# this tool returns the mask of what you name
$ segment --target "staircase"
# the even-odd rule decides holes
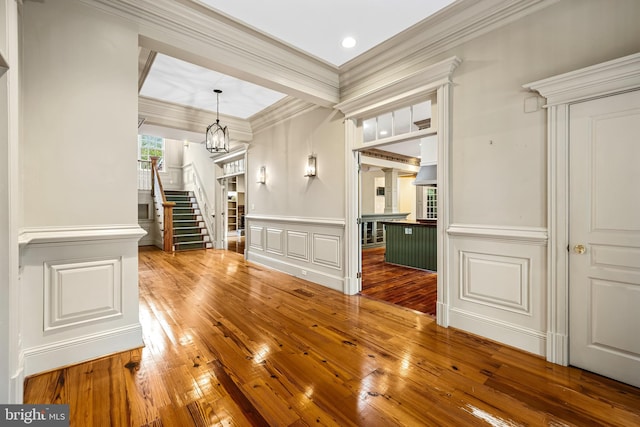
[[[184,191],[169,190],[164,192],[167,201],[176,203],[173,209],[173,246],[175,251],[182,251],[196,249],[208,249],[213,247],[195,197],[192,192]]]

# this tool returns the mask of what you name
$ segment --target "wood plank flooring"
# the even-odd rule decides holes
[[[437,290],[437,273],[386,263],[384,259],[385,247],[379,248],[368,248],[362,250],[362,290],[360,294],[395,304],[434,316],[436,315]]]
[[[25,403],[70,403],[71,426],[344,426],[545,426],[640,425],[640,390],[578,369],[550,364],[538,357],[453,329],[440,328],[425,314],[361,296],[349,296],[245,261],[241,255],[229,251],[211,250],[168,254],[151,248],[140,251],[140,315],[146,347],[28,378],[25,387]]]

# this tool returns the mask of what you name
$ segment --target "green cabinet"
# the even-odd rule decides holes
[[[385,225],[386,242],[385,247],[385,261],[390,263],[412,267],[427,270],[436,271],[437,267],[437,229],[435,222],[429,223],[387,222],[383,225]]]

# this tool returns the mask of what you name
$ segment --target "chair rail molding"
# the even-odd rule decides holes
[[[569,361],[569,323],[568,319],[569,299],[569,256],[567,249],[569,242],[569,150],[569,106],[573,103],[626,91],[640,88],[640,53],[634,54],[523,85],[524,88],[537,92],[547,99],[547,132],[548,207],[547,218],[549,238],[547,278],[547,360],[562,365],[567,365]]]

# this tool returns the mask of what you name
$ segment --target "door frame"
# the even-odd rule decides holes
[[[547,323],[546,356],[548,361],[565,366],[569,363],[569,194],[569,108],[571,104],[623,92],[640,89],[640,53],[638,53],[524,85],[524,88],[537,92],[547,100],[547,178],[547,223],[549,239],[547,254]]]
[[[396,107],[427,98],[435,93],[437,102],[437,115],[436,119],[438,154],[437,183],[439,187],[437,233],[437,290],[436,321],[439,326],[449,327],[450,287],[450,267],[448,262],[449,246],[447,231],[450,224],[451,202],[451,156],[452,134],[451,130],[452,104],[452,74],[463,60],[454,56],[428,66],[404,78],[368,91],[364,94],[344,101],[335,106],[345,115],[345,196],[346,200],[345,247],[346,256],[344,294],[356,294],[361,288],[359,225],[357,222],[359,213],[358,164],[356,152],[372,145],[363,143],[358,123],[360,119],[371,117],[383,112],[391,111]]]

